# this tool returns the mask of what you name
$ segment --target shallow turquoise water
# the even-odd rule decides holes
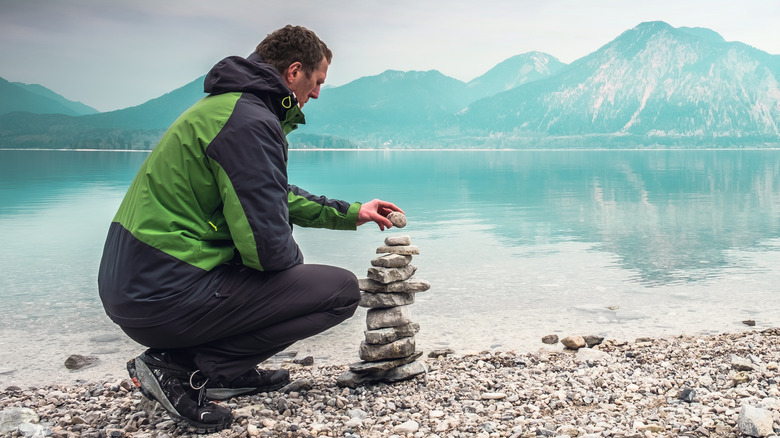
[[[417,343],[423,348],[450,346],[461,349],[538,348],[538,339],[545,334],[594,334],[622,338],[745,330],[742,320],[755,319],[758,328],[780,326],[780,271],[780,151],[290,151],[289,179],[310,192],[353,201],[366,201],[376,197],[391,201],[405,210],[410,224],[403,230],[422,251],[413,262],[418,268],[416,277],[431,281],[432,290],[419,295],[412,312],[422,327]],[[118,333],[102,312],[96,289],[97,268],[107,227],[125,191],[146,154],[122,152],[0,151],[0,308],[4,350],[30,348],[24,355],[0,353],[0,380],[18,378],[20,372],[1,372],[28,366],[17,362],[40,362],[51,357],[51,350],[85,354],[98,349],[108,356],[139,348],[118,336],[109,346],[89,340],[97,334]],[[386,236],[370,223],[356,232],[298,229],[294,231],[308,262],[340,265],[363,277],[375,250]],[[363,309],[343,325],[293,348],[325,360],[350,361],[362,337]]]

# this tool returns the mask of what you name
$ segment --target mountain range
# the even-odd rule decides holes
[[[75,116],[98,113],[99,111],[79,102],[73,102],[54,92],[38,84],[26,84],[18,82],[10,82],[4,79],[0,78],[0,114],[18,111],[24,111],[41,114],[54,113]]]
[[[319,99],[305,107],[307,123],[289,136],[291,147],[389,148],[464,147],[505,148],[549,147],[745,147],[780,146],[780,58],[739,42],[728,42],[712,30],[700,28],[675,28],[663,22],[646,22],[626,31],[596,51],[567,65],[547,53],[531,52],[513,56],[467,84],[436,71],[386,71],[379,75],[360,78],[342,86],[322,88]],[[104,113],[65,99],[40,86],[0,81],[0,147],[150,149],[181,112],[204,96],[202,76],[176,90],[135,107]]]

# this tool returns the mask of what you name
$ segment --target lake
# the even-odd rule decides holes
[[[752,329],[741,322],[754,319],[756,330],[780,325],[780,150],[719,150],[347,151],[291,151],[289,160],[290,181],[313,193],[357,202],[379,198],[394,202],[407,213],[407,228],[382,232],[372,223],[350,232],[296,228],[294,234],[308,262],[338,265],[364,277],[377,248],[388,234],[407,234],[422,253],[414,258],[416,277],[431,282],[431,290],[418,294],[412,318],[422,326],[417,338],[418,350],[450,347],[457,351],[504,350],[530,351],[540,349],[542,335],[597,335],[616,339],[732,332]],[[0,313],[0,386],[125,377],[124,362],[144,349],[128,339],[106,318],[97,295],[97,269],[107,228],[146,152],[44,151],[0,151]],[[365,324],[365,309],[359,309],[352,320],[290,348],[301,356],[312,355],[319,364],[356,362]],[[69,354],[95,355],[101,359],[97,366],[72,373],[62,366]]]

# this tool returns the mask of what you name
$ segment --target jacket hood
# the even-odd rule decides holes
[[[234,92],[252,93],[264,100],[271,110],[282,120],[288,117],[287,113],[292,108],[297,107],[298,102],[295,96],[284,83],[281,76],[274,66],[264,62],[261,56],[257,53],[253,53],[246,58],[235,56],[225,58],[216,64],[205,77],[204,86],[204,92],[211,94],[218,94]]]

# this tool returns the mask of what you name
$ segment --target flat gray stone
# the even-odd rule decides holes
[[[376,251],[377,254],[389,253],[392,254],[413,255],[417,255],[420,253],[418,247],[414,245],[394,246],[384,245],[377,248]]]
[[[760,369],[760,366],[753,363],[749,360],[745,359],[734,354],[730,354],[730,360],[732,369],[739,371],[752,371]]]
[[[367,311],[366,322],[368,330],[372,330],[389,327],[395,327],[405,325],[411,323],[411,311],[409,306],[399,306],[395,307],[378,309],[370,309]]]
[[[384,308],[400,306],[412,304],[414,303],[414,294],[408,293],[381,293],[361,292],[361,298],[359,305],[366,308]]]
[[[418,351],[408,356],[396,359],[382,361],[362,362],[354,363],[350,365],[350,370],[356,373],[361,374],[372,373],[378,371],[386,371],[403,365],[411,362],[422,356],[423,352],[422,351]]]
[[[411,244],[410,236],[406,235],[397,235],[391,236],[386,237],[384,241],[385,245],[392,246],[406,246]]]
[[[403,326],[383,328],[375,330],[370,330],[364,331],[365,341],[370,344],[387,344],[405,337],[413,336],[419,331],[420,327],[418,323],[410,323]]]
[[[454,349],[448,348],[445,348],[441,349],[435,349],[429,352],[428,355],[429,358],[447,357],[447,356],[455,353]]]
[[[369,344],[365,342],[361,342],[359,356],[363,360],[367,362],[401,358],[409,356],[415,352],[415,337],[406,337],[388,344]]]
[[[427,366],[422,362],[416,360],[409,363],[389,370],[384,377],[384,381],[392,383],[409,379],[423,373],[427,372]]]
[[[409,279],[414,274],[417,269],[414,265],[409,264],[399,268],[393,268],[377,267],[373,266],[369,268],[367,274],[368,278],[379,282],[385,284]]]
[[[303,378],[299,378],[289,383],[278,391],[283,393],[298,392],[302,390],[310,390],[313,386],[311,380]]]
[[[604,337],[597,336],[593,335],[589,335],[582,337],[585,341],[587,346],[592,348],[593,347],[600,344],[604,341]]]
[[[411,279],[385,284],[373,280],[368,278],[363,278],[358,280],[359,284],[359,289],[366,292],[381,293],[417,293],[426,291],[430,289],[430,284],[427,280]]]
[[[384,371],[379,371],[372,373],[361,374],[348,370],[338,376],[336,382],[338,386],[343,387],[355,388],[358,386],[373,383],[383,382],[385,373]]]
[[[392,254],[388,254],[376,258],[371,261],[372,266],[393,268],[397,268],[405,266],[409,264],[412,259],[411,255]]]
[[[75,370],[90,366],[95,364],[99,359],[94,356],[82,356],[84,355],[73,354],[66,359],[64,363],[65,367],[71,370]]]

